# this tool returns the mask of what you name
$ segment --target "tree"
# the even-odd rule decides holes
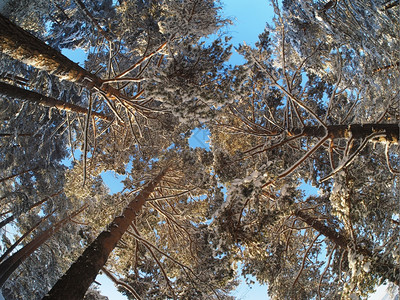
[[[0,286],[2,286],[12,273],[12,272],[16,270],[23,261],[38,248],[42,245],[56,232],[71,219],[81,213],[85,207],[83,207],[66,218],[60,221],[53,226],[49,228],[39,235],[33,240],[4,261],[0,264],[2,270],[0,274]]]
[[[86,249],[77,261],[69,269],[44,298],[45,299],[58,299],[62,298],[75,299],[82,299],[89,287],[92,283],[100,270],[105,264],[110,254],[117,244],[132,222],[134,222],[137,215],[148,198],[155,188],[160,182],[168,169],[166,168],[159,173],[153,180],[148,183],[123,211],[122,215],[117,217],[109,226],[107,231],[103,231]],[[81,272],[83,268],[85,271]]]
[[[8,55],[5,59],[19,66],[19,62],[26,63],[17,74],[6,73],[3,80],[11,84],[2,83],[4,88],[3,94],[16,107],[27,100],[31,102],[30,109],[38,104],[59,108],[63,121],[59,128],[68,133],[69,148],[73,151],[78,146],[82,146],[83,152],[82,163],[73,163],[74,169],[80,169],[84,174],[97,175],[110,168],[123,173],[129,160],[137,162],[135,172],[140,173],[141,166],[154,159],[159,159],[158,154],[172,145],[182,146],[187,143],[187,137],[180,135],[196,126],[189,117],[210,114],[208,106],[212,101],[211,96],[204,97],[198,84],[210,90],[216,85],[212,76],[221,70],[222,64],[230,53],[219,40],[208,47],[199,41],[203,36],[212,32],[225,22],[216,15],[218,9],[212,1],[189,1],[183,6],[173,1],[154,4],[144,2],[137,6],[132,2],[124,2],[118,6],[113,6],[110,1],[104,1],[97,6],[87,1],[69,1],[61,3],[54,1],[48,7],[50,19],[43,12],[37,15],[41,23],[51,27],[50,31],[34,31],[38,38],[2,17],[1,50]],[[105,221],[118,211],[118,207],[112,206],[111,201],[118,201],[117,197],[110,200],[103,199],[109,215],[96,215],[92,212],[85,213],[84,218],[91,226],[79,225],[82,231],[92,231],[86,239],[100,230]],[[87,49],[94,47],[96,52],[89,54],[86,66],[90,72],[72,62],[57,51],[63,45],[69,47],[81,46]],[[67,188],[66,194],[68,201],[82,201],[78,183]],[[139,21],[140,25],[148,30],[141,32],[128,32],[129,27],[119,27],[116,20],[128,23]],[[172,95],[191,79],[190,89],[185,89],[186,93],[177,98]],[[45,85],[37,84],[35,73],[46,76]],[[81,114],[87,109],[87,115],[84,120],[75,113]],[[86,32],[90,39],[79,39],[76,34],[84,36]],[[138,42],[132,43],[134,34],[139,34]],[[107,66],[95,74],[94,69],[100,66]],[[75,172],[67,172],[67,184],[71,177]],[[117,122],[110,122],[109,115],[114,115]],[[109,25],[100,19],[110,17]],[[150,28],[147,21],[153,22],[157,25]],[[101,117],[92,122],[91,116]],[[41,41],[48,39],[50,46]],[[137,11],[138,15],[131,15],[131,11]],[[184,118],[185,112],[192,113]],[[91,152],[92,157],[88,157],[87,152]],[[162,34],[158,25],[163,27]],[[186,106],[180,105],[186,100]],[[100,216],[104,216],[104,220],[99,220]],[[105,47],[104,40],[109,43]],[[143,243],[147,240],[141,237]]]
[[[261,282],[268,283],[270,295],[277,299],[309,299],[316,297],[333,299],[358,295],[365,296],[380,282],[387,280],[398,284],[400,276],[397,254],[398,229],[396,213],[398,202],[398,110],[398,71],[390,67],[388,73],[373,72],[377,65],[372,63],[373,59],[390,56],[391,44],[382,42],[379,47],[373,47],[381,33],[383,39],[396,36],[397,20],[384,15],[379,17],[372,9],[364,15],[363,0],[348,6],[347,2],[337,1],[336,7],[323,13],[313,1],[300,2],[283,1],[283,8],[273,1],[276,13],[275,24],[262,34],[255,48],[244,45],[239,50],[247,60],[246,64],[231,71],[230,89],[235,100],[224,109],[212,127],[212,138],[216,172],[220,179],[228,185],[228,194],[226,202],[216,217],[216,236],[224,236],[224,245],[220,250],[222,255],[231,255],[243,263],[243,273],[253,275]],[[305,196],[301,185],[302,179],[318,188],[319,195]],[[385,32],[356,28],[352,21],[381,29]],[[317,16],[325,13],[324,22]],[[392,138],[389,127],[395,130]],[[340,128],[346,128],[340,135]]]
[[[384,280],[400,284],[398,203],[399,193],[399,117],[398,34],[399,30],[397,2],[349,1],[272,1],[276,16],[254,48],[243,44],[238,50],[247,60],[243,66],[225,67],[231,48],[221,38],[207,45],[200,40],[227,22],[219,17],[216,2],[206,0],[172,1],[74,1],[42,3],[44,8],[34,14],[37,26],[21,19],[21,11],[9,5],[10,17],[24,29],[0,16],[0,48],[3,53],[2,62],[10,70],[1,74],[2,97],[9,104],[2,114],[11,116],[2,126],[1,138],[8,151],[26,152],[24,169],[2,149],[5,167],[1,182],[6,200],[0,211],[5,224],[12,218],[25,234],[34,229],[42,215],[31,208],[39,202],[44,216],[51,212],[51,201],[40,202],[56,191],[47,191],[45,182],[61,182],[65,194],[56,202],[59,220],[69,208],[77,209],[83,200],[91,204],[82,215],[82,222],[68,231],[68,236],[57,235],[53,240],[68,245],[77,231],[81,245],[88,246],[86,252],[94,251],[92,241],[107,252],[94,269],[79,292],[80,298],[100,268],[136,298],[224,298],[233,286],[238,264],[242,265],[242,273],[268,284],[270,295],[276,299],[349,298],[364,297]],[[105,226],[130,213],[120,207],[132,207],[132,198],[154,176],[155,166],[164,164],[172,166],[140,206],[140,214],[131,215],[120,233],[112,233],[113,243],[107,247],[97,239],[106,236]],[[211,152],[189,148],[187,142],[191,130],[205,123],[211,131]],[[107,196],[98,176],[107,170],[114,170],[125,177],[123,192]],[[88,54],[84,68],[59,53],[60,48],[84,48]],[[82,155],[68,171],[59,164],[68,147],[72,152],[80,146]],[[60,141],[44,148],[45,142],[35,140],[28,124],[30,120],[50,142],[56,134]],[[318,195],[307,195],[301,186],[304,182],[319,189]],[[82,257],[70,270],[93,262]],[[64,271],[73,257],[59,263]],[[68,273],[54,288],[70,281]],[[46,251],[39,248],[36,257],[47,257]],[[10,250],[13,244],[4,236],[4,242]],[[224,198],[223,185],[228,189]],[[40,193],[33,193],[38,185]]]

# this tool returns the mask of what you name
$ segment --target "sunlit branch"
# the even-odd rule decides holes
[[[312,248],[317,239],[320,237],[321,233],[318,233],[311,243],[309,247],[307,249],[303,257],[303,258],[302,262],[301,267],[292,285],[292,289],[295,286],[304,268],[305,262],[305,261],[307,258],[309,252]]]
[[[124,124],[124,122],[118,111],[116,109],[113,104],[108,98],[104,92],[100,90],[97,91],[100,93],[100,94],[105,100],[108,106],[113,112],[118,120],[121,124]]]
[[[72,135],[71,123],[68,112],[66,115],[66,117],[68,128],[68,140],[69,146],[71,150],[71,156],[74,162],[76,160],[74,152],[75,152],[74,146],[72,140],[73,142]],[[75,119],[75,118],[71,121],[73,122]]]
[[[393,96],[389,102],[389,105],[388,103],[387,107],[380,117],[378,119],[376,122],[376,123],[380,123],[384,118],[388,112],[388,111],[395,102],[399,102],[400,100],[398,98],[400,91],[399,89],[399,92],[398,90],[394,96]]]
[[[397,67],[399,67],[400,65],[400,61],[397,62],[393,64],[386,65],[384,66],[373,70],[373,73],[375,73],[385,70],[391,69]],[[398,0],[397,2],[399,2]]]
[[[346,123],[345,122],[349,117],[353,111],[355,107],[359,101],[360,99],[359,100],[359,95],[357,95],[357,98],[352,105],[348,111],[344,119],[340,120],[339,123],[340,124]]]
[[[84,134],[84,138],[83,157],[83,181],[82,186],[84,186],[86,181],[87,169],[87,160],[88,142],[88,138],[90,122],[91,111],[92,111],[93,98],[92,94],[89,94],[89,102],[88,111],[85,123]]]
[[[160,269],[166,281],[167,285],[175,299],[175,293],[173,288],[172,287],[171,282],[164,268],[159,260],[156,256],[152,249],[154,247],[151,247],[149,242],[142,239],[141,240],[141,241],[143,244],[148,250],[153,258],[156,262]],[[132,234],[133,235],[138,239],[139,239],[140,235],[137,229],[134,225],[133,222],[131,225],[135,232],[135,233],[127,231],[127,232]],[[156,248],[155,245],[154,248]]]
[[[167,43],[168,42],[164,42],[161,46],[154,51],[147,55],[142,57],[141,59],[132,66],[115,77],[115,78],[119,78],[123,77],[128,74],[135,69],[145,61],[149,59],[166,47]]]
[[[320,290],[323,278],[325,274],[329,268],[331,262],[332,256],[337,247],[336,244],[330,253],[328,257],[327,265],[326,266],[320,277],[318,287],[318,295],[320,300],[322,299],[321,296],[321,292]]]
[[[139,295],[130,285],[123,281],[118,279],[108,270],[104,267],[101,268],[101,269],[104,273],[115,285],[119,285],[123,287],[131,293],[137,300],[141,300],[142,299]]]
[[[101,27],[97,21],[89,11],[81,0],[74,0],[83,11],[85,14],[91,21],[99,31],[101,34],[107,41],[112,42],[112,38],[111,38],[109,33],[105,31]]]
[[[147,201],[151,201],[162,200],[174,198],[182,196],[187,194],[196,189],[194,188],[191,189],[186,191],[184,191],[184,192],[172,195],[165,196],[153,198],[148,198]]]
[[[294,73],[292,77],[291,84],[292,86],[294,83],[294,82],[301,72],[302,69],[306,62],[320,49],[321,43],[318,45],[317,45],[310,55],[307,56],[301,63]]]
[[[333,151],[334,143],[332,138],[329,142],[329,146],[328,153],[329,157],[330,165],[333,171],[335,168],[335,167],[333,159]]]
[[[248,128],[254,132],[258,132],[258,130],[262,132],[260,133],[265,133],[270,134],[268,130],[265,128],[256,123],[251,121],[246,117],[236,108],[231,105],[229,105],[229,107],[231,111],[234,115],[237,114],[239,114],[240,118],[239,118]]]
[[[320,148],[321,144],[322,146],[328,138],[328,134],[326,134],[320,141],[301,158],[290,167],[286,170],[278,175],[275,179],[271,180],[262,186],[262,188],[263,188],[271,184],[277,180],[285,177],[292,173],[292,172],[310,156],[316,151]]]
[[[344,168],[351,164],[352,162],[363,148],[365,147],[370,140],[370,139],[382,136],[383,137],[387,136],[386,135],[381,133],[382,132],[375,132],[366,137],[364,141],[357,149],[346,161],[341,163],[332,173],[325,177],[320,180],[320,184],[321,183],[331,178],[332,177]]]
[[[349,155],[354,143],[354,139],[351,135],[350,137],[347,141],[346,146],[344,152],[344,157],[347,157]]]
[[[104,79],[102,80],[104,84],[112,83],[123,82],[140,82],[144,80],[144,78],[133,78],[125,77],[123,78],[118,78]]]
[[[333,102],[337,94],[336,93],[337,90],[340,83],[342,79],[342,72],[340,72],[337,80],[335,84],[335,87],[329,100],[328,107],[324,120],[324,122],[327,122],[328,117],[331,111],[333,104]],[[339,55],[340,66],[341,64],[341,60]]]
[[[315,112],[314,112],[306,105],[301,101],[299,100],[278,83],[277,79],[272,75],[270,71],[269,71],[256,59],[252,53],[251,54],[252,57],[256,63],[256,65],[268,75],[273,82],[275,86],[276,86],[287,96],[294,101],[294,102],[305,110],[319,122],[322,126],[326,128],[327,127],[325,123],[317,116]]]
[[[248,153],[262,147],[264,148],[260,150],[251,154],[251,156],[253,156],[260,153],[269,151],[281,146],[285,144],[298,139],[304,136],[304,134],[300,134],[293,136],[276,144],[265,148],[265,143],[252,148],[252,149],[245,151],[244,154]],[[245,157],[246,158],[250,156]]]

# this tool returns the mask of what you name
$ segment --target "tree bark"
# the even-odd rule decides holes
[[[13,245],[12,245],[4,252],[0,258],[0,262],[4,261],[5,258],[21,243],[24,238],[25,238],[40,226],[40,224],[49,218],[54,212],[53,210],[53,212],[49,214],[45,217],[41,218],[39,222],[38,222],[27,231],[19,238],[15,241]]]
[[[10,97],[31,102],[43,106],[52,108],[56,108],[60,110],[82,114],[87,114],[89,109],[70,103],[69,103],[45,96],[35,92],[1,82],[0,83],[0,94]],[[92,111],[91,114],[97,117],[106,121],[111,121],[114,119],[110,116],[104,115],[104,114]]]
[[[382,133],[385,135],[384,140],[389,142],[398,143],[399,139],[399,124],[353,124],[349,125],[328,125],[326,130],[323,126],[306,126],[303,128],[296,128],[290,131],[294,134],[304,134],[304,136],[313,137],[323,137],[327,134],[329,138],[334,139],[347,138],[351,137],[357,139],[362,139],[367,137],[374,133]]]
[[[76,63],[72,61],[55,49],[51,47],[39,39],[13,23],[8,19],[0,14],[0,50],[14,59],[18,60],[26,64],[47,72],[56,76],[61,80],[66,80],[78,83],[84,86],[90,90],[94,88],[101,90],[108,96],[116,96],[122,99],[126,98],[118,90],[109,85],[104,83],[102,79],[81,67]]]
[[[20,266],[22,262],[38,248],[49,239],[52,235],[58,231],[67,223],[73,218],[82,212],[88,205],[84,205],[84,206],[70,215],[49,228],[36,237],[30,242],[7,259],[3,261],[0,265],[0,289],[5,282],[16,269]]]
[[[400,266],[392,263],[381,257],[377,254],[372,253],[372,251],[365,247],[359,245],[355,245],[352,247],[352,242],[346,235],[346,234],[340,231],[336,231],[334,228],[330,227],[301,210],[294,211],[296,216],[315,230],[320,233],[326,237],[334,243],[341,248],[345,250],[353,249],[359,254],[371,259],[372,263],[372,267],[374,271],[382,276],[382,278],[387,279],[392,282],[399,286],[400,282]]]
[[[12,221],[18,216],[23,213],[27,211],[29,211],[38,206],[42,204],[47,201],[53,197],[57,196],[57,195],[61,194],[62,190],[58,192],[53,194],[35,203],[25,210],[20,212],[20,214],[16,215],[14,214],[12,215],[0,222],[0,229]]]
[[[161,181],[168,169],[167,167],[157,175],[129,204],[124,210],[121,216],[116,217],[108,227],[108,230],[102,232],[85,250],[75,263],[73,263],[67,272],[58,281],[47,295],[43,299],[49,300],[50,299],[54,300],[65,299],[72,300],[83,299],[86,292],[89,287],[95,279],[98,273],[105,264],[109,256],[121,238],[142,208],[148,198],[155,188]]]
[[[24,174],[29,172],[38,170],[39,168],[37,167],[35,168],[24,171],[21,172],[17,174],[13,175],[3,178],[0,179],[0,183],[13,178]]]

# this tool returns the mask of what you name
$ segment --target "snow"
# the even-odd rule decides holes
[[[393,293],[390,293],[388,289],[388,285],[382,285],[377,288],[376,292],[368,297],[368,300],[398,300],[399,298],[398,290],[392,294]]]

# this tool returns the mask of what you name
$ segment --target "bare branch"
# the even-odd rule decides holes
[[[137,300],[141,300],[142,299],[138,293],[128,284],[123,281],[118,279],[108,270],[104,267],[101,268],[101,270],[112,280],[115,285],[119,285],[123,287],[131,293]]]
[[[304,268],[306,258],[307,258],[309,252],[312,248],[317,239],[320,237],[321,233],[318,233],[311,243],[309,247],[307,249],[303,257],[303,258],[302,262],[301,267],[292,285],[292,289],[295,286]]]

